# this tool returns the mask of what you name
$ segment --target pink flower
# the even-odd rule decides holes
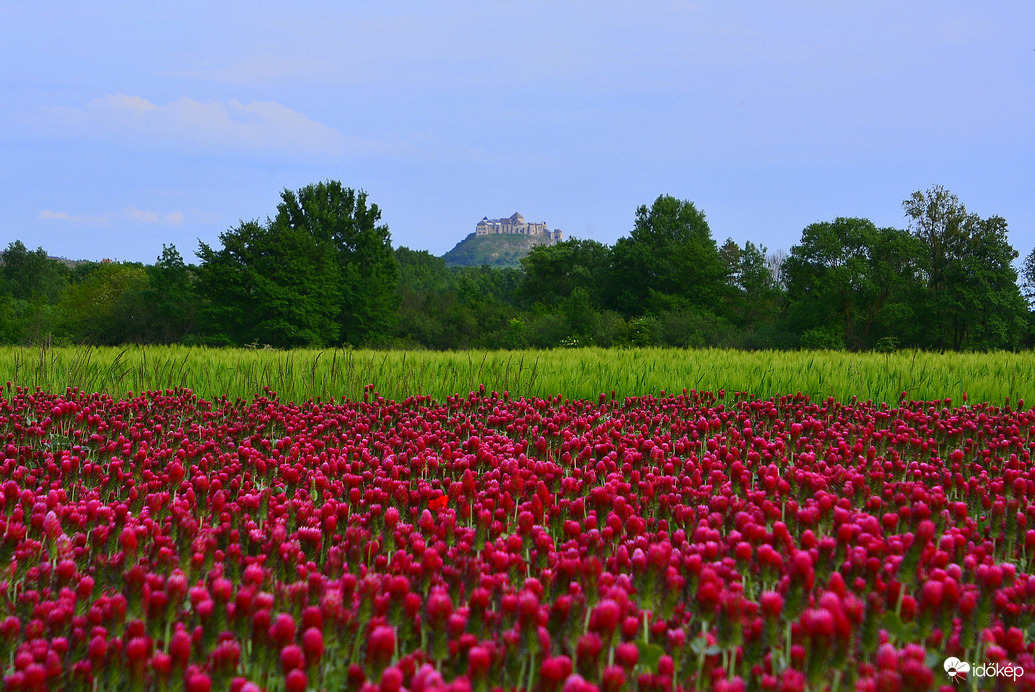
[[[285,692],[306,692],[307,688],[307,677],[304,671],[300,668],[294,668],[287,673],[285,677]]]
[[[279,647],[283,647],[294,640],[295,634],[295,623],[293,618],[290,614],[284,613],[279,613],[270,626],[269,637],[272,642]]]
[[[367,644],[367,655],[369,660],[376,666],[384,667],[392,660],[395,654],[396,639],[394,629],[391,627],[379,625],[372,630],[369,636]]]
[[[286,674],[296,669],[305,667],[305,657],[301,647],[291,644],[282,648],[280,652],[280,660],[282,669]]]
[[[302,636],[302,649],[305,655],[305,659],[313,665],[318,664],[324,654],[324,643],[322,631],[314,627],[307,628]]]

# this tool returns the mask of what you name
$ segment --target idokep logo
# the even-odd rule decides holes
[[[972,666],[966,662],[951,656],[944,661],[943,667],[949,678],[958,683],[967,679],[968,675],[972,675],[978,678],[1003,677],[1008,677],[1015,681],[1025,673],[1023,667],[1010,664],[1003,664],[995,663]]]
[[[954,657],[949,657],[944,662],[943,667],[950,679],[957,683],[967,679],[967,674],[970,670],[970,664]]]

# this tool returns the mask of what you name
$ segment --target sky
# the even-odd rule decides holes
[[[0,2],[0,246],[18,239],[58,257],[151,262],[171,243],[192,263],[200,242],[221,248],[219,236],[244,221],[273,217],[282,191],[330,179],[366,192],[382,212],[394,244],[441,255],[474,230],[476,221],[515,213],[573,236],[611,244],[633,229],[636,209],[665,194],[692,201],[705,214],[714,237],[789,251],[808,224],[843,217],[867,217],[879,226],[908,227],[900,204],[914,191],[944,185],[974,214],[1006,218],[1011,242],[1023,258],[1035,245],[1035,9],[1030,0],[972,1],[573,0],[325,2],[58,2]]]

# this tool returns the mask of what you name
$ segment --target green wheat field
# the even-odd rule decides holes
[[[905,391],[911,400],[964,399],[1000,404],[1031,398],[1035,392],[1035,353],[935,353],[904,351],[888,354],[821,351],[812,352],[654,349],[607,350],[598,348],[543,351],[482,351],[442,352],[420,351],[207,349],[175,346],[114,348],[92,347],[0,347],[0,382],[7,393],[15,386],[61,393],[70,387],[120,396],[149,390],[187,388],[205,399],[251,397],[270,389],[286,400],[361,398],[366,386],[393,400],[422,394],[440,400],[480,388],[522,396],[593,398],[613,391],[618,397],[680,392],[685,389],[744,394],[761,398],[800,392],[815,399],[829,397],[897,403]]]

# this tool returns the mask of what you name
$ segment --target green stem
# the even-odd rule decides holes
[[[532,686],[535,675],[535,653],[533,652],[530,659],[529,664],[528,672],[526,690],[533,690]]]
[[[707,647],[707,623],[703,623],[700,635],[699,635],[702,639],[702,644],[701,649],[698,655],[697,668],[695,680],[695,690],[702,690],[702,675],[705,657],[705,650]]]
[[[791,667],[792,631],[792,622],[787,622],[785,626],[785,638],[783,656],[783,661],[785,670]]]

